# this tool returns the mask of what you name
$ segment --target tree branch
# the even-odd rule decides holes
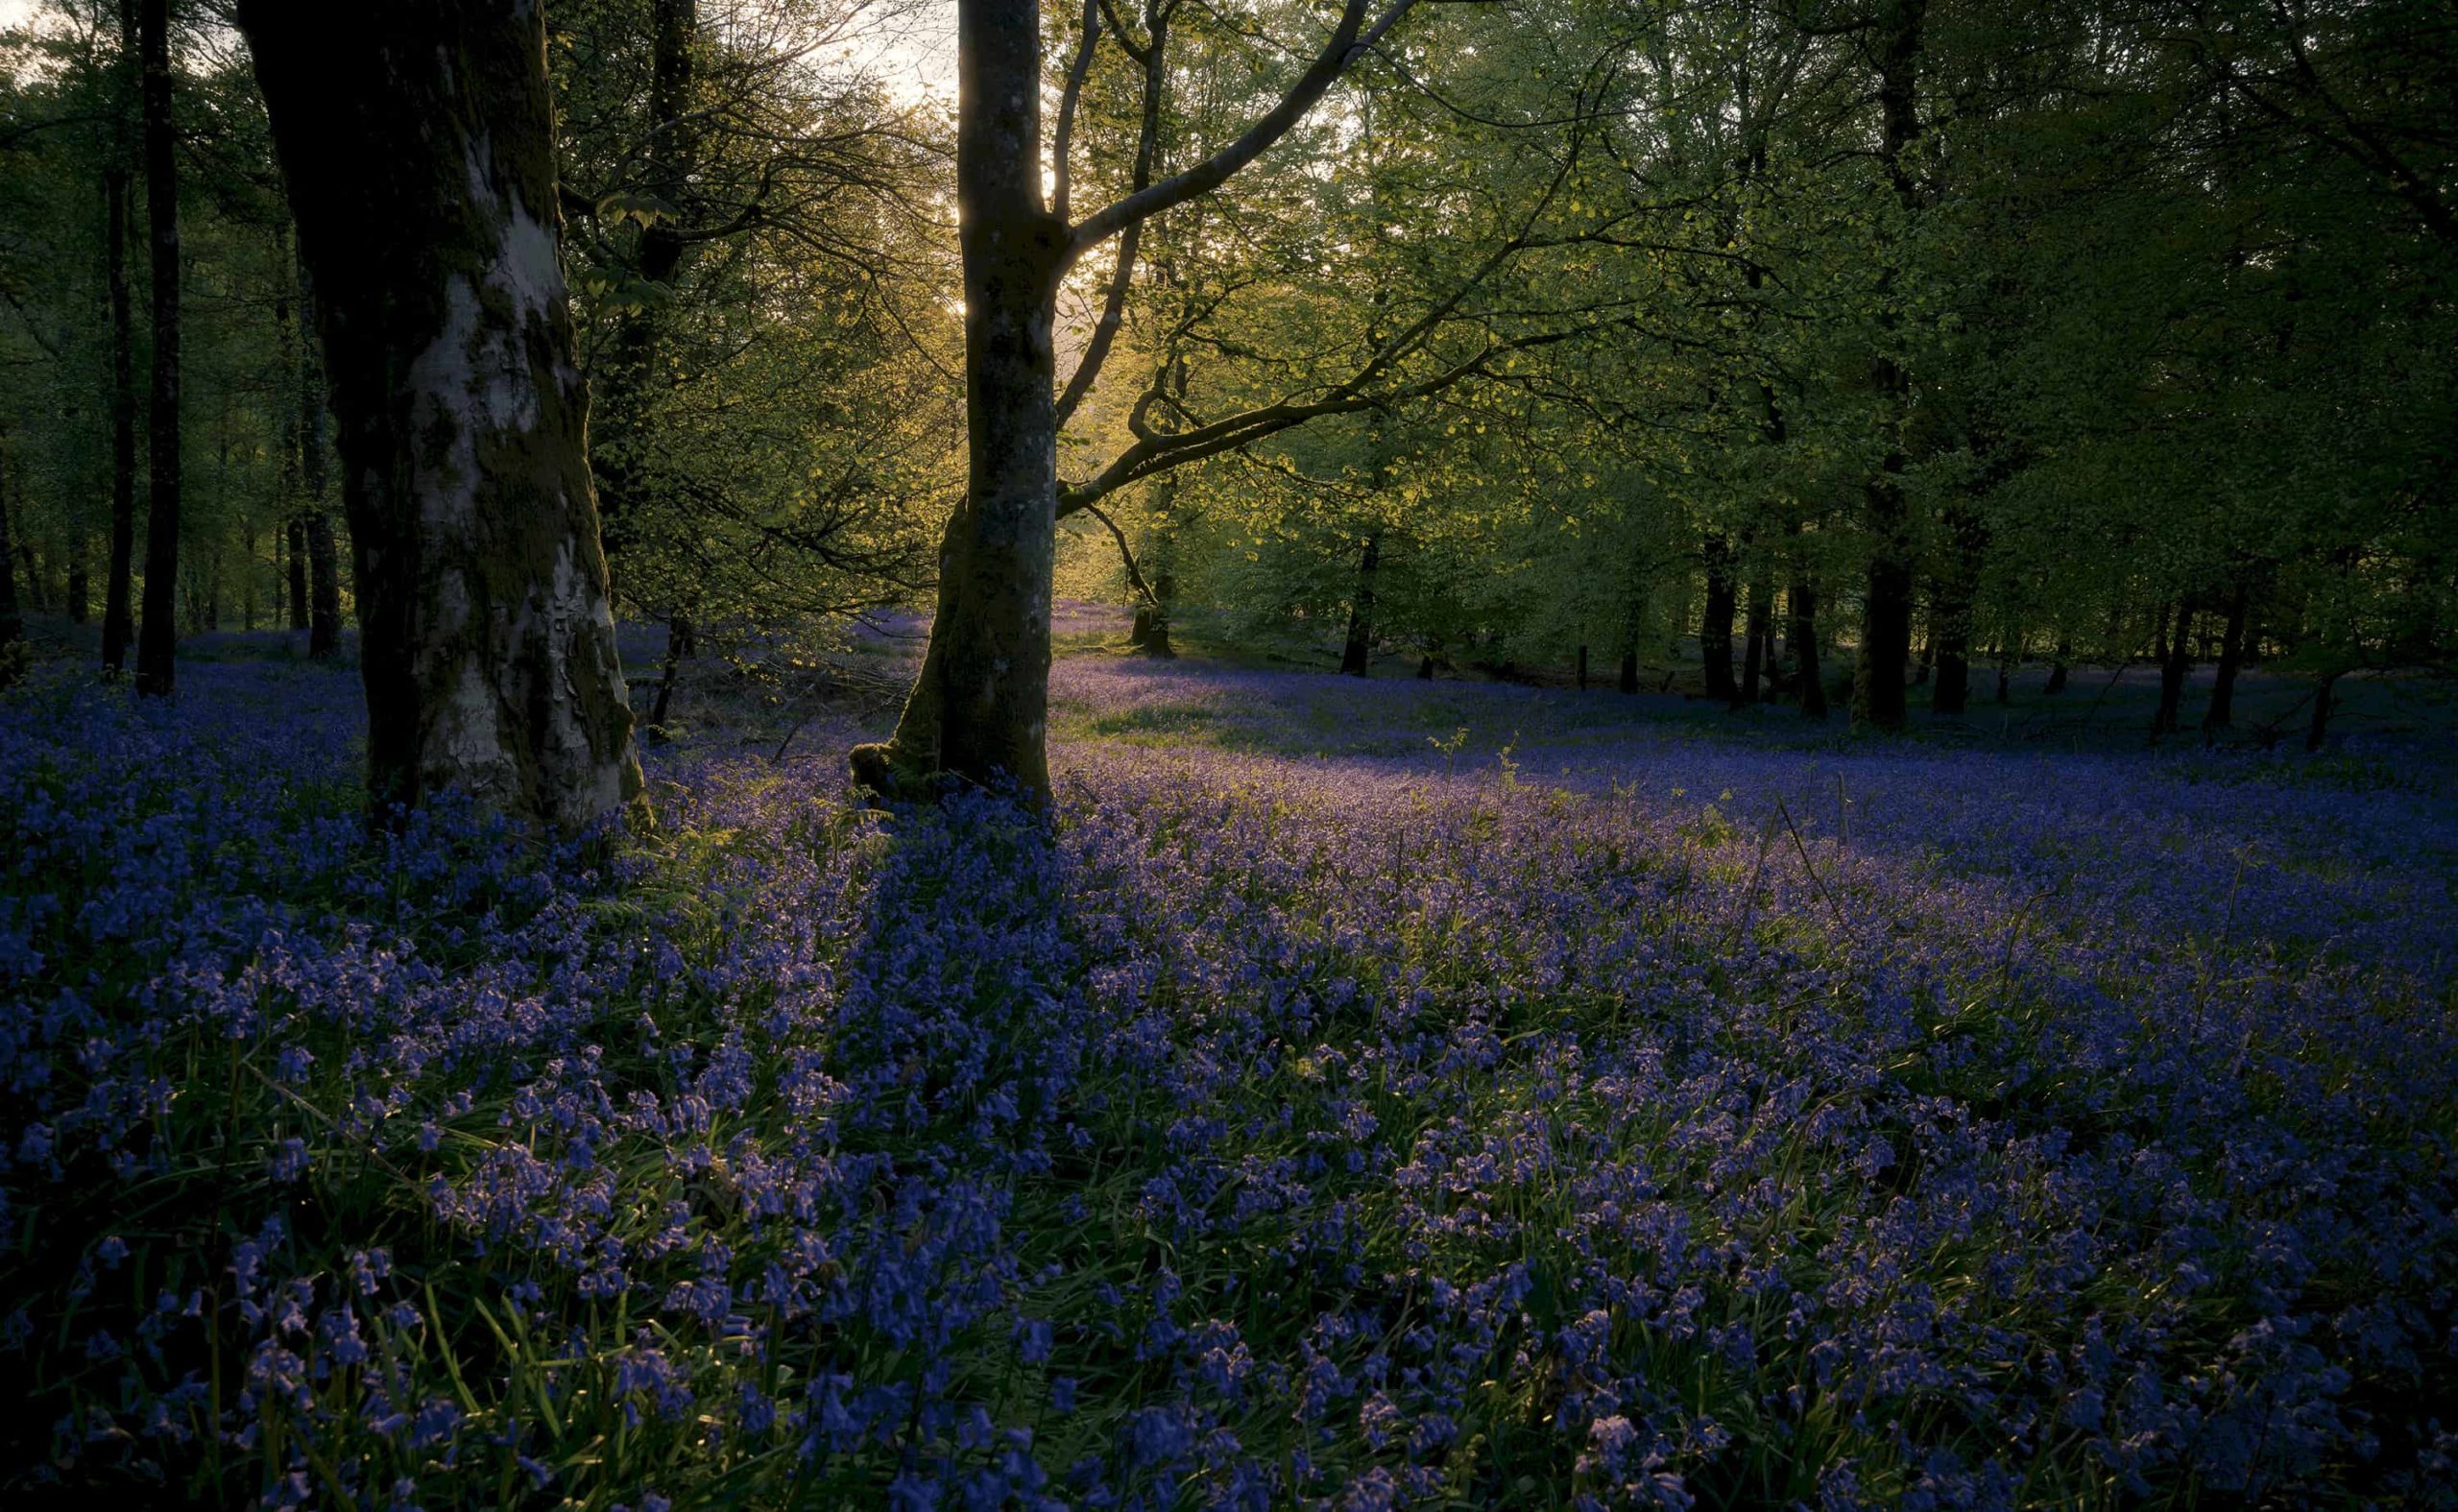
[[[1115,202],[1072,229],[1062,265],[1132,224],[1210,191],[1247,164],[1293,128],[1360,55],[1376,44],[1412,7],[1416,0],[1394,0],[1381,17],[1362,31],[1368,0],[1347,0],[1334,36],[1279,103],[1240,135],[1202,162]]]

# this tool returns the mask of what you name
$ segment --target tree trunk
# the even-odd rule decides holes
[[[313,659],[325,659],[338,653],[341,623],[338,574],[338,552],[331,515],[321,507],[304,521],[311,585],[308,654]]]
[[[2210,732],[2229,729],[2232,723],[2232,695],[2245,656],[2249,592],[2241,582],[2229,596],[2211,694],[2202,728]]]
[[[301,342],[293,312],[293,294],[300,281],[285,225],[277,225],[275,233],[276,260],[279,265],[274,310],[278,357],[286,379],[296,385],[279,428],[281,446],[277,477],[277,501],[286,519],[277,540],[277,556],[287,546],[287,594],[289,629],[305,630],[309,623],[304,512],[309,508],[303,479],[311,405],[321,407],[311,396],[313,366]]]
[[[89,537],[82,526],[72,535],[69,550],[66,583],[66,612],[71,623],[81,625],[88,622],[90,606],[90,586],[88,564]]]
[[[1588,682],[1588,648],[1584,643],[1577,646],[1576,660],[1576,684],[1578,690],[1585,691]]]
[[[1946,524],[1950,546],[1948,565],[1933,586],[1930,640],[1935,653],[1935,669],[1930,701],[1933,713],[1960,716],[1967,708],[1973,603],[1978,586],[1986,544],[1983,524],[1975,512],[1959,504],[1949,509]]]
[[[642,465],[650,427],[645,411],[659,335],[656,311],[639,307],[621,316],[599,387],[602,413],[595,462],[599,490],[601,528],[611,570],[620,565],[648,469]],[[693,74],[697,0],[653,0],[651,21],[650,134],[643,156],[645,189],[672,205],[682,202],[694,155],[688,108]],[[637,273],[643,282],[671,286],[687,245],[670,216],[642,227],[636,254]]]
[[[331,382],[356,570],[372,799],[378,812],[456,786],[489,805],[571,829],[636,805],[640,789],[585,449],[586,404],[558,252],[553,135],[541,10],[460,0],[337,13],[308,0],[241,0],[237,16],[253,56],[286,182]],[[314,620],[325,621],[321,571]],[[324,555],[310,518],[310,558]]]
[[[1731,638],[1736,606],[1730,544],[1723,537],[1710,535],[1703,543],[1702,556],[1705,567],[1705,588],[1700,628],[1700,642],[1706,696],[1732,706],[1740,701],[1734,679]]]
[[[309,629],[308,656],[322,660],[338,653],[341,623],[339,589],[339,554],[327,497],[325,386],[314,344],[302,336],[298,348],[295,417],[300,492],[297,539],[304,547],[306,592],[304,625]],[[308,303],[309,277],[302,261],[298,270],[303,303]],[[294,585],[301,569],[294,555]]]
[[[959,117],[956,174],[965,299],[969,479],[966,497],[942,538],[937,611],[922,668],[890,743],[856,747],[851,758],[856,780],[875,790],[897,793],[942,770],[976,783],[1011,782],[1037,799],[1048,791],[1045,735],[1056,496],[1052,325],[1068,228],[1042,204],[1039,7],[1011,1],[964,0],[958,7]]]
[[[1822,679],[1817,635],[1816,593],[1805,572],[1795,577],[1788,590],[1788,606],[1792,616],[1787,638],[1795,659],[1799,708],[1805,718],[1823,721],[1829,713]]]
[[[2325,748],[2327,726],[2333,710],[2335,684],[2343,674],[2331,671],[2321,678],[2313,697],[2313,708],[2305,741],[2305,751],[2317,754]]]
[[[12,537],[8,508],[8,460],[5,432],[0,432],[0,684],[5,684],[12,672],[12,660],[4,653],[23,637],[23,625],[11,552]]]
[[[138,631],[136,688],[140,694],[167,696],[175,689],[176,615],[181,495],[181,258],[168,35],[168,0],[140,0],[138,27],[142,71],[142,130],[148,214],[152,349],[148,399],[148,488],[144,597]]]
[[[1435,674],[1434,658],[1430,653],[1422,658],[1416,676],[1419,681],[1434,681]]]
[[[1760,698],[1762,672],[1771,672],[1770,623],[1771,588],[1767,579],[1760,575],[1753,577],[1749,585],[1746,616],[1746,641],[1744,668],[1738,691],[1740,701],[1745,704],[1756,703]]]
[[[2051,670],[2043,689],[2045,695],[2060,695],[2067,686],[2069,671],[2068,663],[2071,654],[2070,641],[2060,634],[2055,646]]]
[[[2195,606],[2191,593],[2179,600],[2173,633],[2164,636],[2160,665],[2160,690],[2152,734],[2153,741],[2179,729],[2183,689],[2190,667],[2191,649],[2190,636]]]
[[[133,585],[135,505],[135,441],[136,400],[133,372],[133,315],[127,258],[133,149],[127,125],[127,101],[116,107],[112,157],[106,171],[106,273],[109,320],[111,468],[111,516],[102,655],[107,676],[121,674],[133,637]],[[120,0],[122,75],[134,71],[138,50],[135,0]]]
[[[1909,654],[1913,577],[1904,475],[1908,463],[1901,433],[1909,405],[1910,380],[1892,346],[1896,321],[1888,305],[1893,296],[1895,253],[1891,246],[1880,277],[1880,348],[1871,364],[1872,383],[1884,405],[1891,443],[1883,463],[1865,490],[1872,543],[1854,697],[1854,715],[1883,728],[1900,728],[1907,718],[1904,668]],[[1921,130],[1917,114],[1917,64],[1922,43],[1926,0],[1892,0],[1879,25],[1877,95],[1881,113],[1880,158],[1906,217],[1917,209],[1917,196],[1905,154]]]
[[[1150,606],[1150,621],[1144,648],[1146,654],[1159,660],[1172,660],[1175,656],[1171,634],[1176,580],[1173,573],[1165,569],[1156,572],[1153,581],[1153,601]]]
[[[1358,585],[1351,608],[1339,672],[1362,678],[1369,675],[1370,652],[1376,598],[1374,584],[1379,563],[1379,536],[1368,535],[1364,542],[1358,571]]]
[[[309,623],[306,533],[303,516],[295,514],[285,522],[284,533],[287,554],[287,596],[289,628],[294,631],[306,630]]]
[[[668,643],[648,724],[651,731],[663,739],[671,696],[677,682],[682,660],[695,650],[692,624],[687,618],[678,615],[669,620]]]

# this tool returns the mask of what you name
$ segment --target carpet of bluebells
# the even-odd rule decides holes
[[[2458,804],[2444,756],[2391,746],[2304,758],[1810,738],[1795,721],[1675,719],[1612,695],[1241,672],[1079,656],[1058,669],[1055,811],[1048,823],[987,795],[887,813],[853,801],[827,735],[788,761],[714,737],[650,752],[659,833],[547,844],[446,802],[373,837],[358,814],[355,679],[279,660],[193,665],[168,708],[46,670],[0,700],[0,1364],[26,1402],[0,1426],[0,1498],[352,1507],[1964,1506],[2455,1503],[2458,1481]]]

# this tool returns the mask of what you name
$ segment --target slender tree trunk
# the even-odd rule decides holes
[[[311,586],[308,655],[314,660],[335,656],[339,648],[341,622],[339,592],[339,554],[330,512],[320,508],[304,522]],[[619,680],[619,668],[613,674]]]
[[[109,319],[111,468],[111,516],[102,655],[107,675],[117,677],[123,670],[135,633],[133,601],[136,458],[136,396],[133,371],[133,314],[127,257],[133,149],[127,125],[128,100],[117,105],[112,159],[106,171],[106,272]],[[132,78],[137,67],[138,46],[135,0],[120,0],[122,74]]]
[[[1176,657],[1171,636],[1176,581],[1173,572],[1163,569],[1156,571],[1153,581],[1153,601],[1149,607],[1151,616],[1144,648],[1147,655],[1159,660],[1170,660]]]
[[[2061,694],[2067,687],[2071,648],[2068,638],[2060,634],[2055,645],[2051,671],[2042,691],[2048,695]]]
[[[356,569],[372,798],[377,812],[456,786],[493,806],[573,828],[634,806],[641,791],[586,457],[586,402],[561,269],[551,116],[540,8],[460,0],[337,13],[309,0],[241,0],[237,10],[268,108],[330,374]]]
[[[1588,684],[1588,646],[1582,643],[1577,647],[1576,658],[1576,685],[1578,690],[1584,691]]]
[[[1705,691],[1709,698],[1731,705],[1740,702],[1733,673],[1732,636],[1736,605],[1730,543],[1723,537],[1711,535],[1703,542],[1702,554],[1705,569],[1705,588],[1700,628],[1700,641]]]
[[[277,224],[275,229],[276,261],[279,265],[274,311],[278,357],[285,380],[295,386],[280,421],[280,453],[277,476],[277,500],[285,521],[277,539],[277,560],[287,545],[287,597],[289,629],[305,630],[309,624],[306,546],[304,518],[307,509],[321,507],[321,501],[310,502],[304,480],[311,408],[321,409],[321,402],[310,395],[313,367],[293,317],[293,297],[301,281],[286,225]]]
[[[1428,654],[1422,657],[1416,676],[1419,681],[1434,681],[1435,665],[1434,655]]]
[[[6,431],[0,431],[0,684],[5,684],[11,674],[12,663],[6,651],[23,638],[23,624],[11,552],[12,535],[8,507],[9,474]]]
[[[1795,664],[1798,705],[1804,718],[1823,721],[1829,713],[1822,677],[1817,633],[1817,595],[1805,572],[1797,572],[1787,593],[1791,618],[1788,639]]]
[[[2245,657],[2249,593],[2246,586],[2239,582],[2229,596],[2211,694],[2202,728],[2210,732],[2229,729],[2232,723],[2232,700],[2235,684]]]
[[[1854,716],[1884,728],[1899,728],[1907,719],[1904,668],[1909,654],[1913,579],[1909,518],[1903,480],[1908,462],[1900,433],[1909,404],[1910,379],[1891,347],[1896,319],[1882,303],[1893,298],[1894,252],[1881,276],[1881,348],[1871,364],[1872,383],[1885,406],[1891,444],[1881,466],[1865,490],[1872,542],[1854,696]],[[1880,21],[1878,49],[1881,160],[1906,217],[1917,210],[1917,195],[1905,155],[1921,129],[1917,114],[1917,64],[1922,43],[1926,0],[1891,0]]]
[[[16,541],[16,553],[25,572],[25,583],[23,592],[25,607],[37,613],[46,612],[48,606],[41,562],[30,540],[20,536]]]
[[[2335,685],[2343,674],[2335,671],[2322,676],[2315,691],[2304,747],[2308,753],[2318,753],[2325,747],[2328,723],[2333,711]]]
[[[66,612],[72,624],[83,625],[88,621],[90,607],[90,586],[88,564],[89,537],[81,526],[71,537],[66,580]]]
[[[1375,583],[1379,563],[1379,536],[1369,535],[1365,540],[1360,561],[1358,583],[1349,617],[1339,672],[1362,678],[1368,676],[1374,615],[1376,604]]]
[[[1960,716],[1967,708],[1973,605],[1987,543],[1983,525],[1976,512],[1959,502],[1949,510],[1946,523],[1950,548],[1946,569],[1933,585],[1930,639],[1935,652],[1936,666],[1931,691],[1931,707],[1934,713]]]
[[[2154,741],[2180,729],[2182,693],[2191,664],[2190,634],[2196,606],[2191,593],[2179,600],[2172,634],[2164,636],[2160,664],[2160,690],[2152,734]]]
[[[303,516],[294,514],[284,524],[284,538],[287,553],[286,578],[289,629],[295,631],[306,630],[309,624],[306,532]]]
[[[2000,640],[1996,668],[1995,702],[2001,706],[2009,704],[2011,699],[2011,674],[2022,659],[2022,630],[2015,626]]]
[[[602,415],[594,461],[599,490],[601,527],[611,570],[619,570],[649,470],[644,465],[650,427],[646,412],[660,332],[656,312],[642,307],[622,315],[599,388]],[[693,45],[697,28],[697,0],[653,0],[651,21],[650,136],[643,155],[645,189],[673,205],[682,203],[689,176],[695,137],[688,110],[694,69]],[[637,274],[645,282],[671,286],[687,245],[669,217],[642,227],[636,254]]]
[[[1056,494],[1052,326],[1067,228],[1042,203],[1040,8],[1013,1],[963,0],[958,7],[959,115],[956,179],[965,293],[969,479],[966,498],[942,538],[937,611],[923,665],[891,742],[855,748],[851,758],[856,780],[875,790],[899,792],[942,770],[979,784],[1009,780],[1035,797],[1048,792],[1045,737]]]
[[[1749,584],[1746,615],[1746,643],[1744,668],[1739,688],[1739,698],[1745,705],[1760,700],[1762,673],[1771,673],[1771,586],[1762,572],[1753,576]]]
[[[139,622],[135,684],[139,693],[165,697],[175,689],[176,616],[181,495],[181,257],[168,34],[168,0],[139,0],[139,29],[142,74],[142,129],[148,212],[152,348],[148,401],[148,488],[144,599]]]
[[[300,491],[297,539],[304,547],[306,592],[304,624],[308,630],[308,656],[319,660],[338,653],[341,629],[339,557],[333,516],[327,496],[325,383],[313,342],[302,331],[297,353],[295,413]],[[303,261],[297,268],[303,303],[310,303],[308,275]],[[294,555],[294,580],[300,571]]]
[[[671,696],[676,684],[682,660],[695,650],[692,624],[687,618],[678,615],[669,620],[668,642],[648,724],[651,730],[663,737],[667,718]]]

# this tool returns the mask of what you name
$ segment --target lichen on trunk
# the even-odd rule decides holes
[[[457,2],[337,17],[301,0],[249,0],[240,7],[288,186],[331,385],[358,586],[362,676],[368,697],[370,797],[380,811],[450,786],[490,806],[572,829],[639,805],[640,786],[586,455],[586,405],[562,273],[542,21],[536,10]],[[315,618],[326,617],[320,563]]]

